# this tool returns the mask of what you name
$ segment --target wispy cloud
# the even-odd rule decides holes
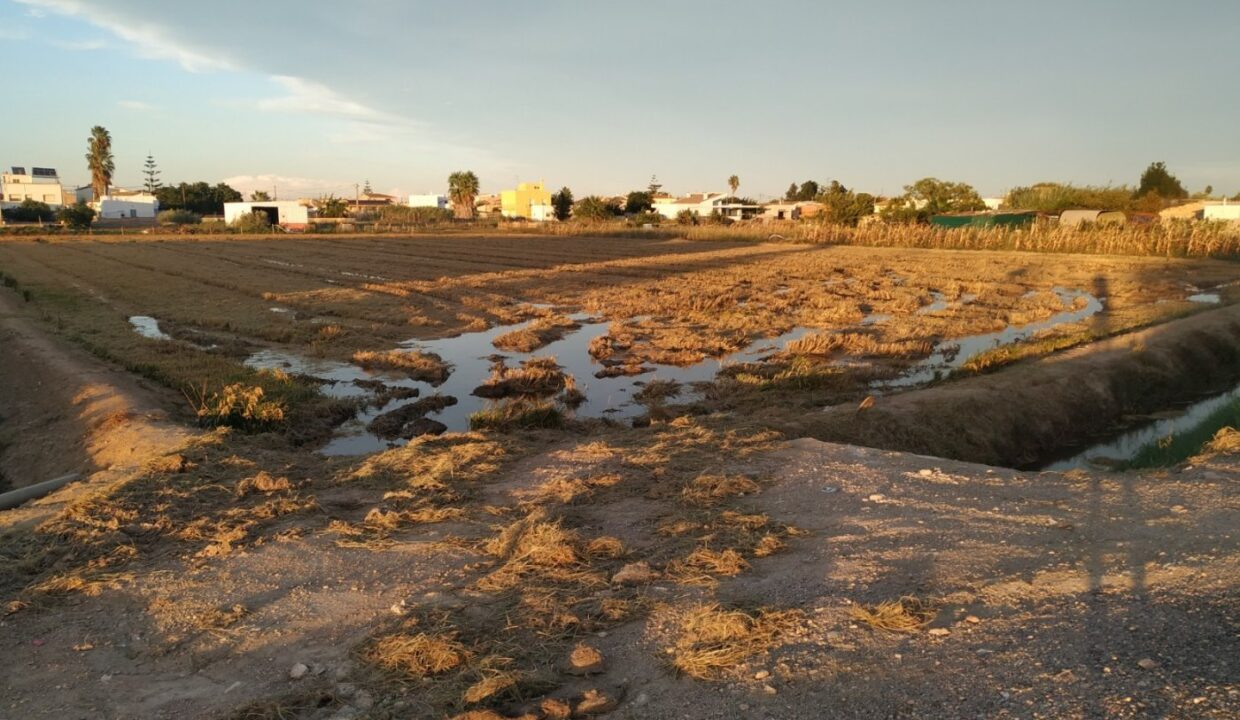
[[[26,27],[14,26],[12,27],[0,27],[0,39],[7,40],[25,40],[30,38],[30,32]]]
[[[274,190],[282,200],[307,197],[316,197],[333,194],[338,195],[352,195],[354,185],[337,180],[270,174],[254,174],[252,175],[240,175],[224,178],[223,182],[240,191],[247,197],[257,189],[270,193]]]
[[[106,41],[98,39],[90,39],[92,40],[70,41],[53,41],[52,44],[60,49],[72,51],[91,51],[103,49],[109,46]]]
[[[208,55],[205,51],[180,44],[173,40],[168,28],[154,22],[140,20],[115,14],[112,10],[93,6],[79,0],[15,0],[28,7],[28,12],[33,15],[47,11],[66,16],[82,18],[93,25],[105,29],[133,45],[139,56],[144,58],[174,60],[189,72],[202,72],[211,70],[234,69],[235,65],[230,59],[217,55]]]
[[[157,109],[155,106],[146,102],[137,100],[118,100],[117,105],[121,108],[134,111],[147,112],[153,111]]]
[[[325,115],[372,122],[392,122],[400,119],[387,114],[345,97],[323,84],[299,77],[282,75],[271,76],[271,80],[285,90],[285,95],[261,100],[258,104],[259,109],[266,111]]]

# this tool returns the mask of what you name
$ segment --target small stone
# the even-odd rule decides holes
[[[977,616],[973,615],[969,615],[964,618],[967,623],[974,624],[978,624],[982,621]]]
[[[350,683],[340,683],[335,687],[334,695],[339,698],[346,699],[353,697],[357,690],[356,686]]]
[[[294,680],[302,678],[307,674],[309,670],[308,666],[302,663],[295,663],[289,671],[289,677]]]
[[[636,696],[632,702],[633,705],[639,707],[648,704],[650,699],[649,695],[645,692],[641,692]]]
[[[1146,657],[1138,661],[1137,665],[1144,670],[1152,670],[1161,667],[1159,663],[1151,658]]]
[[[868,500],[872,502],[882,502],[885,498],[884,494],[879,493],[875,493],[868,496]]]
[[[362,690],[357,692],[351,703],[354,706],[362,710],[367,710],[374,706],[374,700],[372,695],[368,691]]]
[[[766,670],[761,670],[754,674],[754,679],[759,680],[763,680],[770,677],[770,672]]]
[[[765,684],[763,687],[763,692],[768,695],[773,695],[777,694],[776,688],[769,684]]]
[[[604,656],[598,649],[584,643],[578,643],[571,652],[563,668],[566,673],[574,675],[589,675],[604,672]]]
[[[579,717],[604,714],[610,712],[616,708],[618,703],[614,698],[600,690],[592,689],[586,691],[574,709],[573,716]]]
[[[649,583],[659,576],[654,572],[647,563],[643,561],[625,564],[612,578],[612,583],[632,585]]]
[[[927,468],[923,468],[918,471],[918,475],[922,477],[929,477],[933,475],[933,471]]]
[[[738,709],[742,711],[746,711],[749,709],[749,705],[745,703],[742,703],[738,705]]]
[[[928,634],[933,637],[944,637],[950,635],[950,630],[946,628],[933,628],[928,630]]]

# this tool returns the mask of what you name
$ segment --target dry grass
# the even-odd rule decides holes
[[[522,362],[520,368],[510,368],[502,359],[492,365],[492,373],[483,384],[473,390],[473,394],[483,398],[532,397],[543,397],[552,395],[566,388],[566,376],[554,357],[546,356],[527,359]]]
[[[873,606],[854,605],[849,613],[853,619],[877,629],[893,632],[915,632],[924,627],[932,619],[933,614],[925,603],[916,598],[907,596],[895,601],[886,601]]]
[[[518,429],[559,428],[564,426],[565,420],[563,412],[552,402],[538,400],[518,399],[499,403],[492,407],[470,414],[470,428],[476,431],[491,430],[502,431]]]
[[[443,383],[448,373],[448,365],[437,355],[415,351],[390,350],[388,351],[358,351],[352,354],[352,361],[366,369],[378,369],[399,371],[407,374],[410,378],[435,384]]]
[[[283,402],[267,399],[262,386],[247,386],[237,383],[226,386],[219,391],[208,395],[205,386],[191,393],[186,394],[201,425],[210,427],[227,426],[248,429],[267,429],[284,422],[286,418],[286,408]]]
[[[562,315],[536,320],[525,328],[505,333],[495,338],[492,343],[496,348],[516,352],[529,353],[563,337],[568,331],[580,328],[579,324]]]
[[[929,354],[932,348],[931,344],[924,340],[912,340],[885,342],[878,340],[873,334],[865,333],[847,332],[843,333],[816,333],[788,343],[785,348],[787,352],[797,355],[821,355],[826,356],[842,353],[863,357],[887,357],[898,358],[919,357]]]
[[[778,644],[782,636],[795,627],[802,616],[798,611],[759,610],[753,613],[726,609],[716,604],[706,604],[691,607],[679,613],[675,621],[679,630],[670,651],[672,664],[680,672],[697,679],[715,679],[752,657],[768,650]]]
[[[760,490],[760,486],[751,478],[740,475],[726,475],[704,474],[693,479],[682,492],[683,497],[690,502],[701,505],[709,505],[717,503],[724,499],[754,494]]]
[[[412,679],[419,679],[441,674],[460,667],[470,656],[469,651],[451,635],[419,633],[413,634],[400,633],[378,637],[362,653],[364,658],[374,664]]]

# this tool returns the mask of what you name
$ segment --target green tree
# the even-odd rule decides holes
[[[85,229],[89,228],[95,216],[95,210],[84,203],[79,202],[74,205],[63,207],[57,214],[56,218],[67,227],[73,229]]]
[[[620,210],[616,205],[600,197],[591,195],[576,202],[573,207],[573,217],[579,220],[587,222],[601,222],[612,218],[619,214]]]
[[[572,213],[573,205],[573,195],[571,190],[565,186],[551,196],[551,201],[556,219],[560,221],[564,221],[568,220]]]
[[[733,196],[735,196],[740,185],[740,180],[738,175],[733,174],[727,179],[727,184],[730,189]]]
[[[797,183],[793,182],[789,187],[785,194],[784,199],[787,201],[796,201],[799,190]]]
[[[656,175],[652,175],[647,190],[653,198],[658,195],[662,187],[658,180]]]
[[[931,216],[947,213],[984,210],[986,206],[974,188],[966,183],[944,181],[933,178],[924,178],[911,185],[905,186],[903,195],[892,200],[883,211],[884,220],[900,222],[927,222]]]
[[[640,214],[653,210],[653,197],[651,193],[647,191],[632,191],[627,195],[624,207],[624,212],[628,214]]]
[[[342,218],[346,216],[348,204],[344,199],[331,195],[320,197],[315,203],[320,217],[327,218]]]
[[[47,222],[52,220],[55,214],[48,204],[28,198],[17,206],[4,209],[2,215],[4,220],[14,222]]]
[[[157,167],[152,155],[148,154],[145,161],[143,170],[144,182],[144,187],[147,193],[153,194],[163,185],[159,179],[161,172]]]
[[[677,225],[697,225],[699,221],[699,217],[698,213],[690,209],[685,209],[678,212],[676,218]]]
[[[831,185],[818,196],[820,201],[824,203],[826,210],[821,216],[825,222],[855,227],[861,219],[874,213],[874,197],[867,193],[858,193],[848,189],[837,181],[832,181]]]
[[[811,201],[816,199],[820,193],[820,185],[815,181],[811,180],[807,180],[799,186],[794,182],[789,187],[785,194],[784,200],[792,202],[799,201]]]
[[[88,140],[88,151],[85,156],[91,176],[93,194],[96,201],[107,195],[115,168],[111,145],[111,137],[108,131],[102,126],[96,126],[91,129],[91,136]]]
[[[1188,192],[1177,178],[1166,169],[1165,162],[1152,162],[1141,175],[1140,182],[1134,194],[1135,198],[1141,198],[1152,192],[1165,199],[1180,199],[1188,196]]]
[[[223,214],[223,203],[243,201],[243,194],[223,182],[213,186],[205,182],[200,181],[193,183],[181,183],[175,186],[164,186],[156,190],[155,194],[161,209],[185,209],[204,216]]]
[[[1133,196],[1131,188],[1124,186],[1115,187],[1081,186],[1051,182],[1043,182],[1030,186],[1013,188],[1004,199],[1005,207],[1020,210],[1030,210],[1052,214],[1058,214],[1071,209],[1128,210],[1133,206]]]
[[[272,199],[266,191],[261,190],[257,190],[251,193],[250,200],[253,202],[266,202]]]
[[[368,179],[364,181],[362,192],[364,194],[369,195],[373,193],[372,187]]]
[[[448,178],[449,196],[453,204],[455,215],[458,219],[473,219],[476,214],[475,201],[479,191],[480,185],[477,175],[471,171],[458,171],[452,173]]]

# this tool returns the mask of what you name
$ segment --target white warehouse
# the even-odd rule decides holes
[[[232,202],[224,203],[224,221],[231,224],[244,215],[256,212],[266,213],[271,224],[291,228],[301,229],[309,224],[309,209],[300,201],[266,201]]]
[[[1224,201],[1221,203],[1216,203],[1206,204],[1203,210],[1203,219],[1207,220],[1228,221],[1240,221],[1240,202],[1234,202]]]
[[[101,200],[89,204],[95,209],[99,219],[154,219],[158,213],[159,207],[158,201],[154,195],[146,193],[136,193],[120,195],[105,195]]]
[[[449,204],[448,199],[445,195],[427,194],[422,195],[410,195],[408,199],[408,206],[413,207],[434,207],[442,209],[449,209]]]

